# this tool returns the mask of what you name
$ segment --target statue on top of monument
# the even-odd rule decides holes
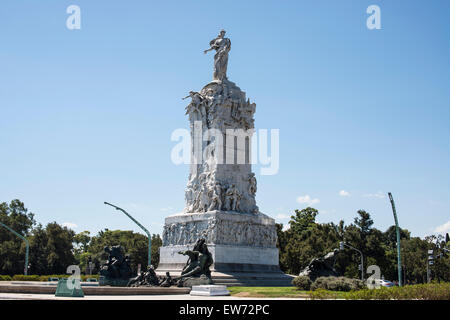
[[[210,48],[204,51],[205,55],[208,51],[215,50],[217,51],[214,57],[214,65],[213,80],[218,80],[223,81],[221,80],[227,79],[226,72],[227,72],[228,54],[231,48],[231,42],[229,38],[225,38],[226,31],[222,29],[219,34],[216,38],[210,41]]]

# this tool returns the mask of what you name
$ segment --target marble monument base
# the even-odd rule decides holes
[[[255,214],[250,214],[222,211],[212,211],[204,213],[181,213],[166,218],[163,236],[163,245],[160,249],[160,262],[156,271],[157,275],[163,275],[167,272],[176,277],[180,274],[188,258],[178,253],[179,251],[192,250],[196,240],[202,237],[206,239],[208,249],[212,255],[214,262],[210,269],[214,284],[237,285],[255,285],[290,286],[292,277],[282,273],[279,267],[279,255],[276,246],[276,235],[275,220],[261,213]]]

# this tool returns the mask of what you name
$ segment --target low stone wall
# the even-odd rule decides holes
[[[184,288],[172,287],[168,288],[154,287],[118,287],[82,286],[82,289],[85,295],[166,295],[189,294],[191,288]],[[56,285],[42,284],[16,284],[13,282],[9,282],[5,283],[0,283],[0,293],[18,293],[41,294],[55,294],[56,290]]]

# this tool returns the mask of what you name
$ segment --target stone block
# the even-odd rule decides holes
[[[226,296],[230,295],[230,293],[225,285],[202,285],[198,286],[193,286],[190,295],[197,296]]]

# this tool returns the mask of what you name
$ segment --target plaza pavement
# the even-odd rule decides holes
[[[133,296],[127,295],[117,295],[119,296],[107,295],[103,296],[87,295],[82,298],[56,297],[51,294],[34,294],[12,293],[0,293],[0,300],[79,300],[77,301],[84,300],[195,300],[199,301],[206,300],[306,300],[302,298],[273,298],[247,297],[225,296],[208,297],[202,296],[192,296],[188,294],[178,295],[137,295]]]

